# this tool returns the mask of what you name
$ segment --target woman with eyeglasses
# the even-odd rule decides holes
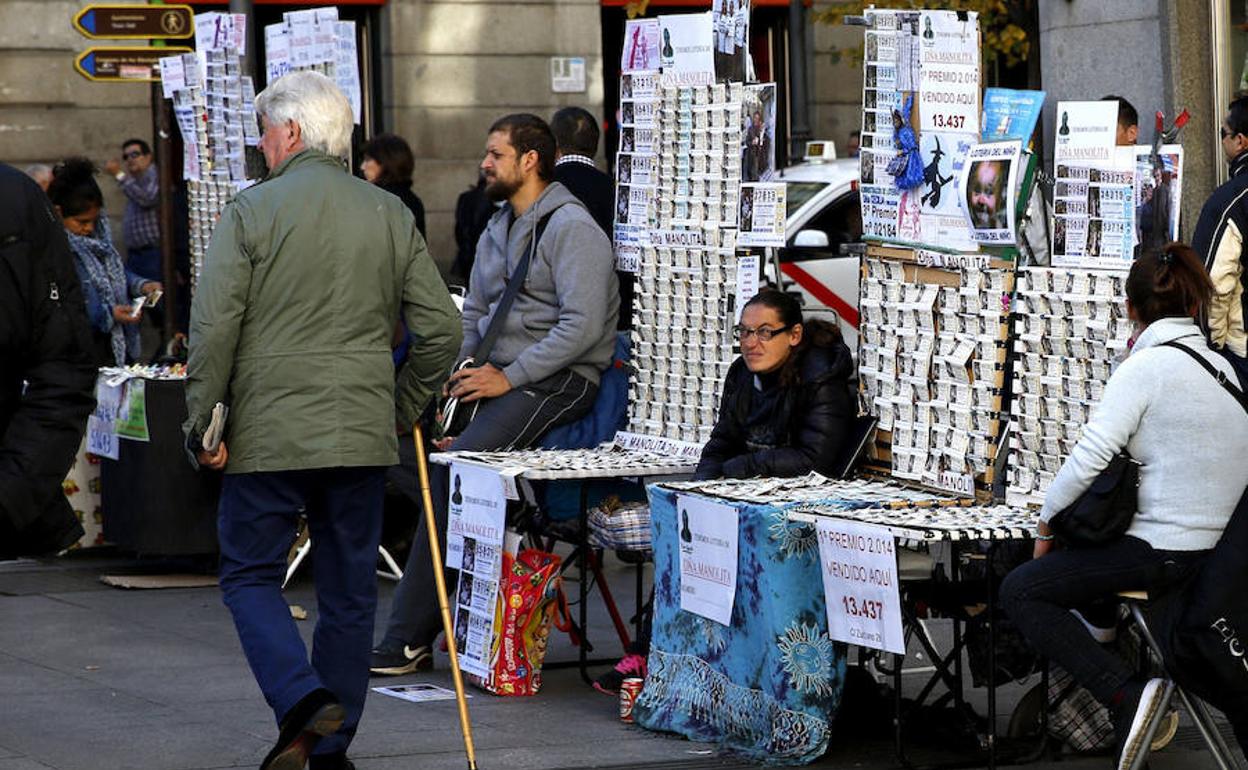
[[[804,321],[798,301],[788,293],[766,288],[747,302],[735,331],[742,351],[726,375],[718,420],[700,458],[695,479],[800,476],[813,470],[834,476],[834,466],[856,411],[850,381],[854,371],[853,359],[836,325],[819,320]]]
[[[764,289],[747,302],[735,332],[743,354],[728,369],[718,420],[702,452],[694,479],[802,476],[812,470],[831,475],[857,409],[850,384],[855,362],[836,325],[817,320],[804,321],[798,300],[776,289]],[[646,677],[653,611],[652,601],[642,613],[642,631],[627,655],[593,684],[596,689],[607,694],[617,693],[625,677]]]

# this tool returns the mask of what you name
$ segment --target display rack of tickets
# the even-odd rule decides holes
[[[757,284],[758,258],[736,255],[742,156],[742,83],[663,88],[654,73],[636,72],[624,74],[625,120],[619,154],[615,240],[620,268],[638,274],[632,341],[635,372],[631,386],[629,432],[687,442],[706,442],[714,425],[723,381],[735,356],[732,329],[744,294]]]
[[[1014,362],[1011,416],[1010,461],[1006,489],[1006,503],[1017,506],[1040,505],[1055,475],[1081,435],[1116,362],[1124,358],[1132,331],[1123,300],[1125,271],[1099,271],[1076,268],[1026,268],[1019,271],[1014,320]]]
[[[1014,288],[1014,263],[982,256],[968,264],[938,268],[942,256],[895,247],[870,246],[861,270],[859,380],[865,410],[879,418],[875,459],[888,463],[892,477],[982,497],[990,494],[1002,423],[1006,344],[1009,328],[1008,297]]]
[[[190,223],[189,238],[192,293],[196,287],[212,232],[225,206],[239,190],[253,183],[247,177],[246,148],[259,145],[260,133],[255,110],[255,92],[252,79],[242,74],[240,51],[229,44],[160,60],[164,93],[172,99],[174,116],[184,142],[183,176],[187,181]]]
[[[326,7],[284,13],[282,22],[265,27],[265,46],[267,82],[271,83],[289,72],[310,70],[320,72],[335,82],[351,103],[355,123],[360,124],[362,104],[355,22],[339,20],[337,7]]]

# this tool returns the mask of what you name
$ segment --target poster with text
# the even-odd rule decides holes
[[[917,193],[921,216],[921,237],[918,242],[948,249],[973,250],[975,245],[959,201],[959,181],[969,148],[977,141],[975,134],[926,131],[920,135],[920,153],[923,165],[923,184],[911,193]]]
[[[784,247],[785,241],[787,187],[785,183],[743,183],[741,187],[739,227],[737,245],[749,247]]]
[[[860,198],[864,238],[882,240],[894,240],[898,238],[898,221],[901,195],[894,187],[886,185],[865,185],[860,186]]]
[[[661,33],[658,19],[632,19],[625,22],[625,31],[621,62],[621,68],[624,73],[643,71],[657,71],[660,66],[659,46]]]
[[[748,53],[747,47],[750,4],[748,0],[712,0],[712,15],[714,34],[714,57],[716,78],[721,81],[731,81],[742,82],[747,80],[748,69],[747,65]]]
[[[1016,224],[1015,219],[1017,199],[1016,186],[1021,157],[1021,143],[1016,141],[973,145],[969,151],[962,173],[960,189],[964,191],[959,197],[973,238],[977,243],[999,246],[1011,245],[1015,242]]]
[[[940,131],[979,134],[980,105],[979,101],[980,71],[979,33],[976,13],[965,14],[961,20],[958,13],[947,11],[930,11],[921,13],[919,42],[920,72],[920,91],[918,107],[920,119],[919,132]]]
[[[446,566],[453,569],[460,569],[463,549],[463,540],[466,536],[489,542],[502,542],[505,516],[506,498],[503,483],[497,471],[465,464],[452,464],[450,474]]]
[[[447,565],[459,570],[459,578],[453,599],[454,635],[461,670],[477,676],[488,676],[495,621],[498,584],[501,577],[506,498],[503,482],[496,470],[454,463],[450,469]]]
[[[1014,139],[1019,140],[1026,145],[1030,140],[1040,117],[1046,92],[1035,90],[1018,90],[994,87],[986,89],[984,94],[981,138],[983,142],[990,142]]]
[[[660,61],[663,84],[673,86],[709,85],[715,81],[715,69],[713,51],[714,36],[712,15],[709,11],[704,13],[669,15],[660,16]]]
[[[1135,169],[1129,166],[1136,148],[1124,147],[1111,154],[1128,156],[1125,162],[1121,157],[1102,166],[1077,165],[1070,163],[1055,164],[1053,246],[1052,265],[1060,267],[1123,269],[1129,267],[1134,255],[1136,228]]]
[[[697,496],[677,495],[677,510],[680,545],[680,577],[681,609],[710,619],[724,625],[730,625],[737,580],[739,513],[735,506],[711,501]]]
[[[1145,247],[1159,245],[1179,239],[1180,211],[1184,156],[1182,145],[1161,145],[1156,162],[1151,158],[1151,147],[1135,147],[1135,159],[1136,241]]]
[[[1114,101],[1062,101],[1057,103],[1054,149],[1054,162],[1106,167],[1114,163],[1116,141],[1118,104]]]
[[[774,82],[745,86],[742,103],[742,182],[768,182],[775,174],[776,88]]]
[[[887,529],[879,526],[820,517],[816,525],[822,575],[825,593],[829,635],[832,639],[869,648],[904,654],[905,650],[894,539]]]

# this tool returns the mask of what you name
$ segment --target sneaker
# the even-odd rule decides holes
[[[617,695],[624,679],[629,678],[645,678],[647,670],[646,657],[636,653],[625,655],[612,670],[604,674],[593,683],[593,687],[600,692],[610,695]]]
[[[1102,644],[1107,644],[1116,641],[1117,635],[1116,614],[1117,606],[1110,606],[1108,610],[1103,608],[1089,609],[1082,610],[1074,609],[1069,610],[1083,625],[1095,641]]]
[[[1152,678],[1140,688],[1138,684],[1128,691],[1127,697],[1113,710],[1113,717],[1117,749],[1117,770],[1129,770],[1139,755],[1149,750],[1146,738],[1162,715],[1161,707],[1166,689],[1166,681],[1160,678]]]
[[[396,648],[380,647],[372,650],[370,661],[370,672],[377,675],[389,675],[393,676],[409,674],[421,670],[430,670],[433,665],[433,657],[430,647],[423,645],[413,647],[405,645]]]

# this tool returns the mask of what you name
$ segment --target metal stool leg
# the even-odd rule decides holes
[[[298,548],[293,559],[288,566],[286,574],[282,584],[283,591],[309,553],[311,548],[311,540],[309,536]]]
[[[1221,770],[1237,770],[1231,751],[1218,730],[1206,705],[1197,698],[1191,696],[1183,689],[1170,680],[1166,680],[1168,689],[1163,706],[1168,706],[1175,690],[1193,720]],[[1161,650],[1146,622],[1141,605],[1136,601],[1127,601],[1131,616],[1149,649],[1159,662],[1164,660]],[[1142,765],[1147,756],[1147,750],[1137,758],[1137,765]],[[1150,745],[1153,737],[1151,732],[1145,745]]]
[[[379,556],[386,566],[388,571],[377,569],[378,576],[383,577],[397,581],[401,581],[403,576],[403,571],[386,548],[382,545],[379,545]]]

